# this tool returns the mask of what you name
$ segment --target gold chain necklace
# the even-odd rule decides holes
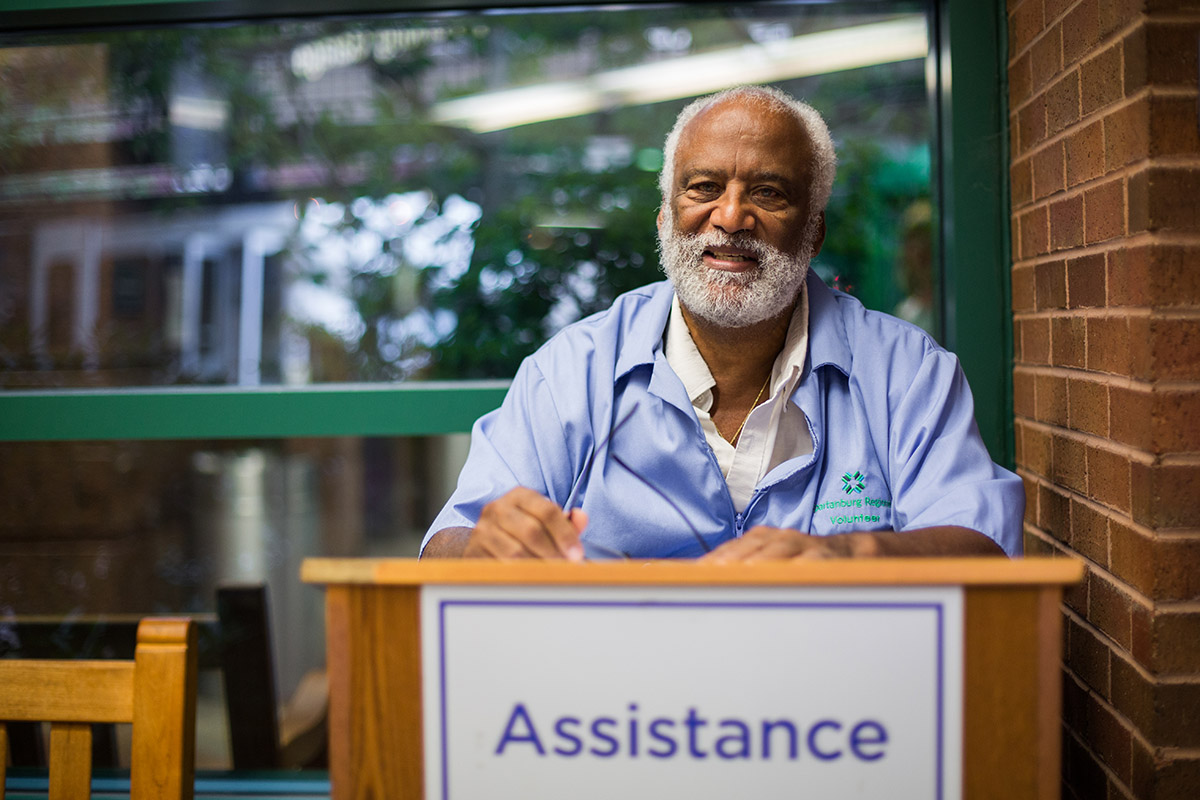
[[[736,447],[736,443],[744,427],[748,421],[749,417],[757,406],[769,383],[771,376],[769,372],[767,378],[763,385],[760,389],[753,402],[749,411],[733,436],[734,437],[727,439],[731,445]]]

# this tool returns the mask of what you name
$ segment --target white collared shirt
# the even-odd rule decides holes
[[[749,502],[755,486],[773,468],[784,461],[812,452],[812,440],[805,414],[789,400],[803,371],[808,345],[808,301],[806,287],[801,293],[793,314],[784,345],[774,364],[771,375],[769,399],[754,408],[745,422],[735,448],[720,435],[709,413],[713,400],[712,391],[716,384],[709,368],[695,344],[684,320],[677,296],[673,299],[666,335],[666,360],[681,380],[694,407],[707,442],[712,449],[725,479],[736,511],[742,512]]]

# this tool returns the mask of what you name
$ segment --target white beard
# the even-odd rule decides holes
[[[681,305],[693,314],[717,326],[728,328],[743,328],[778,316],[793,304],[806,277],[812,253],[812,243],[816,230],[815,220],[808,225],[799,252],[792,257],[746,232],[731,234],[712,232],[701,234],[683,234],[676,231],[670,213],[665,211],[659,233],[660,265],[674,286]],[[704,250],[721,247],[739,247],[753,252],[758,259],[757,268],[744,272],[732,272],[707,268],[703,261]]]

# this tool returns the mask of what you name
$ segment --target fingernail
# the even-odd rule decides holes
[[[580,545],[575,545],[567,549],[566,555],[568,560],[576,562],[581,562],[585,560],[585,553],[583,547]]]

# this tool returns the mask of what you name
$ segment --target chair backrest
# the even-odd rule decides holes
[[[196,681],[196,635],[194,623],[187,619],[148,618],[139,622],[135,658],[131,661],[38,660],[0,659],[0,800],[4,798],[5,761],[8,749],[4,721],[37,721],[50,723],[50,800],[90,797],[92,723],[132,723],[130,800],[191,800],[194,786]]]

